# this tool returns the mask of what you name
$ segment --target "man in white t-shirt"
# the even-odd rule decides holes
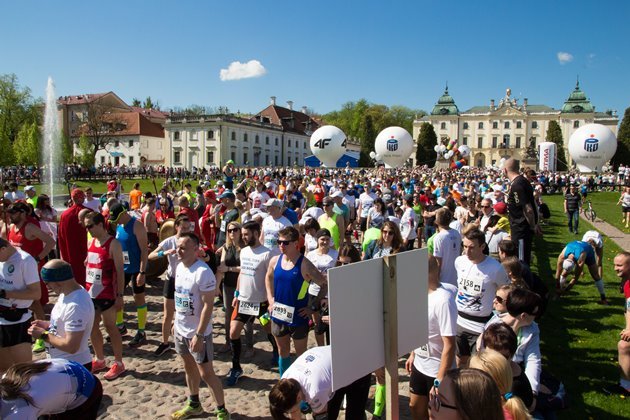
[[[93,195],[93,191],[91,187],[89,187],[85,189],[85,191],[86,196],[83,205],[83,206],[90,209],[95,212],[99,212],[99,214],[102,210],[102,207],[100,201],[100,199],[94,197]]]
[[[49,358],[61,358],[79,363],[91,371],[92,365],[92,357],[88,343],[94,322],[95,310],[89,293],[75,281],[71,266],[65,261],[58,259],[54,259],[47,262],[41,270],[42,279],[52,291],[59,296],[51,312],[50,321],[40,320],[34,320],[28,332],[36,339],[40,338],[44,339]]]
[[[271,198],[265,191],[265,186],[264,182],[259,180],[256,185],[256,190],[250,193],[248,198],[250,203],[251,208],[260,208]]]
[[[284,228],[292,226],[292,223],[282,214],[284,205],[282,201],[278,199],[269,199],[265,204],[268,214],[263,221],[260,242],[275,255],[281,254],[277,246],[278,232]]]
[[[403,202],[403,214],[400,220],[400,229],[403,242],[403,250],[413,250],[415,240],[417,237],[417,216],[413,209],[413,195],[405,195]]]
[[[506,272],[498,261],[484,254],[485,242],[485,235],[476,228],[465,233],[463,240],[464,254],[455,260],[455,268],[457,272],[457,282],[458,290],[456,298],[458,312],[457,345],[458,367],[466,367],[470,356],[475,347],[476,339],[484,330],[484,325],[492,316],[493,302],[497,288],[510,282]]]
[[[5,371],[14,364],[32,360],[31,343],[31,337],[28,333],[32,313],[29,308],[34,300],[39,300],[41,296],[40,280],[35,259],[26,252],[14,247],[4,239],[0,238],[0,310],[0,361],[0,371]]]
[[[455,359],[457,324],[457,308],[451,292],[440,285],[439,277],[439,267],[435,258],[429,257],[428,298],[428,343],[411,353],[406,363],[406,369],[410,374],[410,409],[412,413],[412,418],[426,418],[428,410],[429,392],[433,386],[438,387],[446,372],[454,367]]]
[[[452,219],[452,214],[448,208],[443,207],[436,211],[436,218],[435,222],[438,228],[438,232],[433,239],[433,255],[436,259],[439,269],[439,278],[441,283],[445,283],[453,285],[457,285],[457,273],[454,265],[455,259],[461,255],[461,244],[462,240],[458,231],[449,227]]]
[[[232,367],[228,374],[227,385],[234,386],[243,373],[240,363],[241,349],[241,333],[245,324],[258,318],[273,348],[272,364],[277,364],[278,352],[275,339],[271,333],[271,325],[269,321],[268,304],[267,300],[265,278],[271,256],[270,250],[262,245],[259,240],[261,228],[259,222],[250,221],[241,226],[242,238],[247,246],[240,251],[240,273],[238,277],[234,299],[231,303],[237,313],[232,318],[230,325],[230,345],[232,352]]]
[[[214,399],[218,406],[214,414],[221,420],[229,419],[229,414],[225,407],[223,388],[213,369],[212,317],[213,303],[216,291],[216,278],[206,263],[198,259],[199,239],[194,233],[186,232],[181,234],[177,241],[177,253],[180,263],[177,267],[175,277],[175,312],[174,329],[175,349],[182,359],[184,364],[189,394],[187,404],[181,409],[172,414],[172,418],[183,418],[204,413],[199,397],[200,376],[210,388]]]
[[[480,220],[480,231],[484,231],[488,223],[490,218],[494,213],[493,205],[491,199],[485,198],[481,201],[481,205],[480,205],[482,216]]]
[[[332,359],[330,346],[320,346],[309,349],[299,356],[284,373],[281,380],[273,387],[269,394],[270,410],[273,418],[284,418],[289,412],[292,418],[296,418],[293,413],[299,414],[301,401],[308,403],[312,409],[314,419],[326,418],[328,402],[332,399],[334,393],[332,389]]]
[[[371,184],[368,182],[366,182],[364,188],[364,192],[360,195],[358,200],[359,202],[357,213],[360,219],[360,231],[363,232],[368,228],[367,221],[369,210],[373,207],[374,201],[377,197],[375,193],[371,192]]]

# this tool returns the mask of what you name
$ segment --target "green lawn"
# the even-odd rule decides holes
[[[123,183],[124,192],[128,193],[133,188],[133,184],[136,182],[140,183],[140,190],[144,192],[149,191],[155,194],[155,189],[152,180],[148,179],[125,179]],[[79,181],[75,184],[81,188],[91,187],[97,196],[107,191],[106,185],[106,181],[97,181],[91,182],[83,181]],[[68,186],[64,184],[55,184],[54,189],[56,195],[63,194],[68,194]],[[47,194],[50,189],[48,184],[35,184],[38,194],[42,193]],[[158,190],[160,189],[164,180],[163,178],[156,178],[155,183]],[[199,181],[190,180],[191,185],[196,186]]]
[[[595,193],[590,193],[586,198],[591,200],[593,208],[597,215],[597,217],[616,227],[625,233],[630,234],[630,229],[625,228],[625,224],[622,221],[622,207],[616,205],[620,196],[620,192],[599,192]]]
[[[624,325],[623,308],[623,298],[618,289],[619,281],[613,270],[612,260],[620,248],[605,236],[604,279],[610,307],[597,304],[599,294],[590,277],[587,273],[569,293],[558,300],[552,300],[540,324],[541,332],[541,348],[544,359],[544,367],[563,381],[570,397],[570,408],[559,413],[561,418],[572,419],[613,419],[630,418],[630,403],[619,396],[608,396],[601,390],[606,386],[618,381],[617,344],[620,332]],[[555,290],[555,269],[558,255],[566,243],[581,237],[581,233],[593,228],[590,224],[580,220],[580,236],[569,234],[563,209],[563,196],[544,196],[544,201],[550,206],[552,218],[544,229],[544,237],[535,239],[533,268],[547,284],[550,290]],[[603,201],[596,208],[599,215],[599,208],[613,208],[617,199],[605,202],[606,195],[592,194]]]

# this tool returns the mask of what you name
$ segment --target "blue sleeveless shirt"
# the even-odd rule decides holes
[[[141,254],[136,235],[135,235],[134,230],[135,218],[131,217],[131,219],[126,225],[117,225],[116,230],[116,238],[120,243],[123,251],[124,271],[127,274],[137,274],[140,270],[140,260]]]
[[[279,303],[294,308],[293,316],[291,323],[277,318],[272,314],[271,318],[274,322],[290,326],[299,326],[308,324],[308,318],[304,318],[297,312],[302,308],[307,307],[308,303],[308,289],[309,283],[305,281],[302,275],[301,267],[304,256],[300,256],[294,267],[289,270],[282,269],[282,263],[283,255],[278,260],[274,270],[274,300],[276,304]]]

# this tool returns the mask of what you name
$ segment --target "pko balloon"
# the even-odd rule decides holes
[[[403,165],[409,158],[413,150],[413,139],[409,132],[403,128],[394,126],[386,128],[379,133],[375,141],[375,151],[381,158],[387,167],[398,167]]]
[[[310,141],[310,147],[313,154],[327,167],[335,167],[339,159],[346,152],[346,136],[342,130],[332,125],[325,125],[316,130],[311,136]]]
[[[601,171],[606,162],[614,156],[617,146],[617,139],[613,132],[607,127],[600,124],[588,124],[581,127],[572,134],[569,141],[568,150],[571,157],[576,164],[580,172],[596,172]]]

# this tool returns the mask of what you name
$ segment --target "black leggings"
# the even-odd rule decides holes
[[[345,416],[346,419],[360,420],[365,418],[365,410],[367,403],[369,391],[371,384],[371,373],[355,381],[351,384],[336,391],[333,397],[328,403],[328,419],[333,420],[337,419],[345,395],[347,401]]]

